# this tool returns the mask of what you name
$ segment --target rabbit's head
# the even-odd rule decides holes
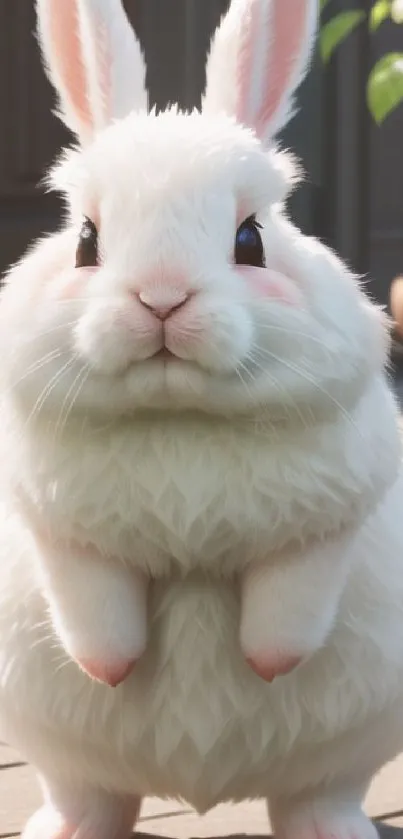
[[[4,372],[15,396],[27,410],[100,412],[115,418],[140,410],[191,410],[223,415],[267,413],[274,418],[347,410],[385,363],[386,333],[378,310],[367,301],[351,273],[318,241],[303,236],[288,220],[283,206],[298,173],[292,158],[275,146],[275,137],[292,115],[294,94],[307,68],[316,31],[317,0],[234,0],[215,35],[207,65],[207,83],[200,112],[181,113],[175,107],[161,113],[148,112],[144,58],[119,0],[37,0],[40,42],[48,72],[59,96],[61,117],[78,138],[78,147],[67,152],[52,173],[52,182],[67,198],[69,211],[64,230],[39,244],[8,276],[0,309]]]

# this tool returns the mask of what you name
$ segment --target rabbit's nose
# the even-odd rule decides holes
[[[167,293],[143,291],[138,293],[138,298],[142,305],[149,310],[159,319],[163,321],[170,317],[171,314],[181,308],[185,305],[190,296],[187,292],[179,290],[171,293]]]

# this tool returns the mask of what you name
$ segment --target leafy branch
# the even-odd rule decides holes
[[[370,7],[368,13],[358,9],[337,13],[327,22],[322,24],[320,36],[320,48],[323,61],[328,63],[339,45],[360,25],[367,25],[373,35],[387,19],[391,19],[396,25],[403,25],[403,0],[376,0]],[[403,52],[389,52],[376,62],[369,75],[367,86],[367,104],[374,119],[379,126],[395,108],[403,102]],[[321,13],[325,8],[330,0],[320,0]]]

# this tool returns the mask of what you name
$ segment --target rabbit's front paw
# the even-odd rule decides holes
[[[65,545],[58,543],[57,548],[50,544],[42,546],[40,557],[44,576],[45,590],[50,606],[52,622],[64,648],[69,655],[89,677],[113,687],[121,683],[129,674],[145,650],[147,641],[147,610],[148,582],[145,575],[115,558],[103,557],[94,546],[83,547],[72,542]]]
[[[333,627],[340,597],[346,582],[352,553],[347,537],[329,540],[299,551],[288,551],[269,559],[267,563],[252,564],[245,569],[241,581],[241,607],[240,640],[242,651],[248,663],[261,678],[270,682],[277,676],[289,673],[323,647]]]

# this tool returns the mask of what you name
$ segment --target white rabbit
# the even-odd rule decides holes
[[[45,805],[28,823],[23,839],[127,839],[144,795],[184,798],[201,813],[222,801],[266,797],[275,833],[285,839],[373,839],[376,832],[360,805],[374,773],[403,748],[403,536],[400,519],[403,488],[398,412],[385,375],[389,335],[382,313],[363,293],[355,277],[320,242],[303,236],[286,218],[283,205],[296,177],[296,165],[273,141],[292,113],[292,97],[307,67],[316,27],[317,0],[234,0],[215,37],[207,68],[207,84],[201,112],[148,114],[142,53],[118,0],[37,0],[40,41],[64,120],[80,141],[55,168],[52,181],[68,198],[69,213],[63,231],[39,243],[9,274],[0,298],[2,518],[0,549],[0,734],[38,768]]]

